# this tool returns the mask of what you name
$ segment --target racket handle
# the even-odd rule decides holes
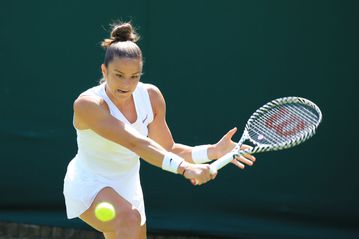
[[[217,171],[223,167],[231,162],[234,158],[234,156],[233,152],[234,151],[230,152],[218,159],[214,162],[211,164],[209,164],[210,168],[210,173],[213,174],[217,173]],[[191,179],[191,183],[194,185],[196,185],[198,184],[197,180],[193,179]]]
[[[210,170],[212,174],[213,174],[226,165],[231,162],[234,158],[234,156],[233,151],[229,153],[228,153],[220,158],[216,160],[216,161],[211,164],[210,165]]]

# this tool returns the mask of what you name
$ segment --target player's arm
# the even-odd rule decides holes
[[[149,94],[154,115],[153,122],[148,126],[149,130],[149,137],[158,143],[167,150],[174,153],[179,155],[187,161],[193,163],[193,156],[192,152],[194,149],[194,147],[189,146],[175,142],[173,138],[170,130],[166,121],[166,105],[165,100],[162,94],[158,88],[147,83],[147,87]],[[217,143],[212,145],[208,145],[207,154],[208,160],[213,160],[218,158],[222,156],[234,148],[235,143],[231,139],[237,129],[232,129]],[[247,156],[249,159],[245,157],[241,157],[240,162],[236,160],[234,164],[240,168],[244,168],[244,164],[252,165],[255,158],[252,156]]]
[[[149,132],[148,137],[152,139],[162,146],[163,148],[180,156],[189,162],[193,163],[191,153],[192,155],[192,147],[183,144],[175,143],[170,130],[166,121],[166,106],[164,98],[162,94],[158,88],[154,85],[146,84],[147,88],[150,98],[154,116],[153,121],[148,125]]]
[[[81,128],[91,129],[103,137],[121,145],[134,152],[155,166],[160,167],[163,159],[167,151],[157,143],[143,136],[131,126],[123,123],[112,116],[109,111],[105,102],[100,97],[96,98],[92,96],[81,96],[74,102],[74,109],[75,121],[79,124],[81,124]]]
[[[187,178],[199,182],[198,184],[202,184],[214,178],[216,174],[210,174],[208,165],[195,165],[184,161],[178,156],[170,153],[157,143],[149,138],[143,136],[131,126],[120,121],[113,117],[110,113],[106,103],[100,97],[86,96],[80,96],[74,103],[74,108],[75,126],[80,129],[90,129],[105,138],[121,145],[134,152],[146,161],[151,164],[171,172],[182,174]]]

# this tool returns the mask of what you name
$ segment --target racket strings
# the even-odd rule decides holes
[[[299,119],[303,120],[310,125],[312,125],[316,124],[318,120],[318,116],[313,113],[313,112],[308,110],[307,108],[302,106],[300,107],[293,105],[282,105],[284,106],[274,108],[262,115],[259,119],[263,119],[267,120],[275,115],[279,116],[277,120],[278,122],[287,120],[291,120],[294,121]],[[285,109],[285,113],[284,113],[280,111],[284,109]]]
[[[296,105],[290,104],[292,105],[282,105],[281,107],[273,108],[271,113],[272,113],[272,115],[268,114],[264,114],[263,116],[267,121],[269,117],[273,117],[273,113],[275,115],[281,114],[279,116],[284,118],[278,118],[278,121],[285,121],[289,120],[294,123],[298,120],[303,120],[305,123],[305,125],[310,126],[315,125],[318,120],[318,116],[313,113],[313,112],[308,110],[307,108],[302,105]],[[284,109],[285,109],[286,113],[279,113]],[[291,127],[290,123],[288,126]]]
[[[315,110],[308,106],[296,103],[290,103],[274,107],[263,114],[262,114],[251,122],[248,131],[250,135],[250,138],[257,142],[261,143],[272,144],[276,144],[286,142],[295,139],[317,123],[319,118]]]
[[[265,142],[262,141],[269,141],[266,143],[272,144],[277,144],[281,139],[274,134],[270,134],[268,131],[264,131],[260,124],[252,123],[250,128],[249,130],[249,134],[251,138],[256,140],[257,141],[261,141],[261,143],[265,143]],[[253,137],[256,136],[258,137]]]
[[[275,137],[272,137],[276,135],[263,133],[261,129],[255,126],[249,132],[250,138],[253,139],[258,142],[268,144],[276,144],[280,142],[280,139]]]
[[[264,114],[262,119],[266,119],[266,123],[274,115],[279,116],[275,119],[278,125],[282,122],[286,122],[287,123],[286,128],[290,128],[294,125],[300,121],[304,122],[305,126],[309,127],[315,125],[318,119],[318,117],[302,105],[296,105],[290,104],[292,105],[286,104],[288,105],[283,105],[279,107],[274,108],[266,114]]]
[[[287,107],[294,111],[297,115],[299,115],[306,120],[310,122],[311,125],[315,125],[318,121],[319,118],[315,111],[313,113],[313,109],[307,107],[303,107],[292,105],[288,105]]]

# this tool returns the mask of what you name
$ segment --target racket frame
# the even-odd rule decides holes
[[[309,100],[299,97],[285,97],[273,100],[267,103],[255,111],[248,120],[245,127],[244,131],[240,139],[233,150],[215,161],[210,165],[210,170],[212,174],[213,174],[236,158],[241,155],[258,153],[262,152],[273,151],[281,150],[296,146],[307,140],[315,134],[317,128],[322,120],[322,115],[321,111],[318,106]],[[283,143],[273,144],[262,144],[251,138],[248,132],[249,127],[253,121],[270,110],[280,105],[289,103],[298,103],[302,104],[307,105],[312,108],[316,111],[318,115],[318,119],[316,123],[304,131],[298,136],[289,141]],[[248,140],[255,146],[244,150],[240,150],[241,145],[247,140]]]

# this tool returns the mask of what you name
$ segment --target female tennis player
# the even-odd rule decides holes
[[[156,86],[140,82],[143,64],[142,53],[135,41],[139,38],[130,23],[124,23],[114,26],[110,39],[105,39],[102,44],[106,50],[104,62],[101,67],[103,76],[100,84],[82,93],[74,102],[74,124],[77,134],[78,151],[73,160],[69,163],[64,181],[64,193],[68,218],[79,217],[88,224],[99,231],[103,232],[106,239],[123,238],[129,239],[136,238],[146,238],[146,219],[142,191],[139,174],[140,163],[139,157],[151,164],[170,172],[181,175],[201,185],[215,178],[216,174],[211,175],[209,167],[206,163],[223,155],[231,150],[235,144],[231,139],[237,128],[232,129],[216,144],[191,147],[181,144],[175,143],[165,119],[166,109],[165,101],[160,91]],[[105,222],[99,220],[95,217],[94,210],[99,203],[105,201],[111,203],[117,212],[113,220]],[[247,155],[234,161],[238,167],[243,168],[245,164],[252,165],[255,160],[253,156]]]

